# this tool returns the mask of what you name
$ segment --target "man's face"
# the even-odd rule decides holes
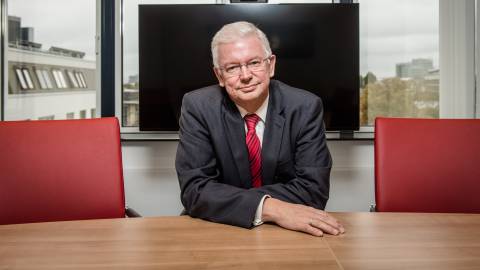
[[[252,104],[254,107],[261,105],[268,95],[268,91],[270,79],[274,75],[275,61],[275,56],[273,55],[268,59],[261,42],[256,36],[249,36],[230,43],[222,44],[218,45],[218,62],[220,68],[214,68],[215,73],[219,81],[220,86],[225,87],[228,94],[235,103],[245,108],[249,108]],[[232,67],[238,72],[227,72],[232,71]],[[257,64],[260,60],[260,65]],[[238,65],[241,65],[239,70]]]

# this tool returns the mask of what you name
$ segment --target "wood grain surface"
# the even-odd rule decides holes
[[[328,269],[480,269],[480,215],[456,214],[355,213],[331,213],[345,225],[347,233],[341,236],[314,237],[300,232],[289,231],[273,225],[265,224],[251,230],[194,219],[186,216],[124,219],[92,220],[8,225],[0,226],[0,269],[251,269]]]

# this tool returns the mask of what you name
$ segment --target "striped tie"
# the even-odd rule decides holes
[[[249,114],[244,117],[247,127],[246,143],[248,150],[250,166],[250,170],[252,178],[252,187],[259,187],[262,185],[261,172],[262,174],[261,161],[261,148],[259,139],[256,133],[255,127],[260,119],[256,114]]]

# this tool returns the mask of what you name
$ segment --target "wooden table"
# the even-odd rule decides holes
[[[318,238],[297,232],[285,230],[273,225],[263,225],[251,230],[213,223],[187,217],[169,217],[76,221],[12,225],[0,225],[0,269],[211,269],[247,269],[251,270],[278,269],[429,269],[480,269],[480,215],[456,214],[405,214],[383,213],[332,213],[346,226],[347,234],[340,236],[328,236]]]

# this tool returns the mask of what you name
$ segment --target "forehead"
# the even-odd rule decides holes
[[[248,61],[254,58],[262,58],[266,56],[265,51],[261,42],[256,36],[250,36],[242,38],[230,43],[223,43],[218,46],[218,59],[220,64],[229,63],[238,63]]]

